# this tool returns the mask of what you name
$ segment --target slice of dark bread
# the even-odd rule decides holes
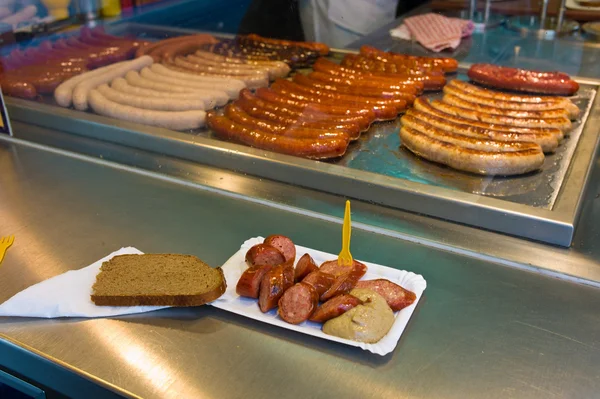
[[[195,256],[171,254],[146,254],[142,255],[124,255],[116,256],[102,264],[100,271],[92,288],[91,300],[98,306],[137,306],[141,305],[158,306],[199,306],[218,298],[226,291],[226,283],[223,272],[220,268],[212,268]]]

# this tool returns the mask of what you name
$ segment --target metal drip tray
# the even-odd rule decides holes
[[[527,36],[532,35],[540,39],[545,39],[550,40],[556,37],[571,34],[577,31],[580,26],[577,22],[570,20],[564,20],[561,29],[557,29],[557,17],[547,17],[542,27],[541,18],[538,16],[515,16],[508,19],[507,24],[507,28],[520,32],[522,35]]]

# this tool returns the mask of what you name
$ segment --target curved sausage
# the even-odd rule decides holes
[[[321,96],[292,88],[283,83],[271,85],[271,90],[288,98],[298,102],[308,104],[312,103],[322,105],[324,109],[336,108],[341,109],[347,109],[354,112],[364,109],[372,109],[376,120],[394,120],[399,112],[395,106],[375,104],[369,104],[358,99],[354,101],[345,100],[340,98],[331,98],[327,96]]]
[[[517,118],[494,114],[480,112],[457,106],[439,100],[435,100],[430,103],[433,107],[443,112],[456,116],[460,116],[465,118],[488,123],[495,124],[510,125],[522,127],[552,127],[557,128],[565,132],[571,128],[571,123],[569,119],[564,117],[542,119],[536,118]]]
[[[234,120],[234,118],[227,114],[230,110],[238,109],[255,118],[266,121],[270,121],[291,128],[299,127],[304,128],[331,131],[338,131],[341,133],[346,133],[350,138],[350,140],[356,140],[360,136],[361,128],[355,123],[340,123],[324,121],[318,121],[302,120],[297,117],[291,117],[274,110],[278,108],[275,104],[270,108],[266,109],[258,106],[252,101],[238,101],[233,103],[231,109],[228,105],[225,109],[227,116]]]
[[[264,276],[261,281],[259,292],[259,298],[258,302],[261,312],[265,313],[274,308],[277,307],[279,299],[283,296],[285,290],[284,285],[284,269],[283,265],[278,265],[271,268]]]
[[[196,111],[181,111],[177,112],[149,110],[134,107],[117,103],[109,100],[96,90],[92,90],[89,94],[88,99],[90,107],[98,114],[137,123],[177,130],[189,130],[198,128],[204,126],[206,113],[200,110]]]
[[[489,64],[473,64],[467,73],[468,77],[474,81],[493,88],[556,95],[565,95],[569,96],[575,94],[579,89],[579,84],[573,80],[566,74],[558,72],[545,72],[506,67]]]
[[[255,245],[248,250],[246,254],[245,259],[246,263],[251,267],[267,265],[275,266],[284,263],[286,259],[283,253],[277,248],[265,243]]]
[[[414,56],[383,51],[371,46],[365,45],[360,47],[360,54],[367,56],[372,56],[384,59],[390,59],[402,61],[405,60],[413,60],[420,63],[429,63],[439,66],[449,73],[455,72],[458,68],[458,63],[455,59],[444,57],[432,57]]]
[[[279,300],[278,305],[278,314],[283,320],[291,324],[298,324],[307,320],[317,308],[319,297],[315,289],[310,285],[300,282],[287,289],[283,295]]]
[[[433,107],[431,103],[426,98],[417,98],[414,103],[415,109],[447,120],[455,123],[466,124],[480,128],[489,130],[493,130],[523,134],[545,134],[550,133],[558,140],[562,140],[563,134],[561,130],[557,128],[538,127],[534,128],[490,123],[480,121],[450,114],[439,110]]]
[[[295,270],[295,274],[294,278],[296,282],[300,282],[309,274],[315,271],[318,271],[319,269],[311,256],[306,252],[299,260],[296,265]]]
[[[331,261],[327,261],[322,264],[319,269],[322,272],[333,275],[335,277],[337,277],[348,273],[356,269],[359,275],[360,273],[362,277],[367,271],[367,266],[360,262],[353,260],[353,264],[351,267],[339,264],[337,259]]]
[[[342,61],[340,65],[350,68],[367,71],[375,75],[397,75],[420,76],[441,76],[446,73],[439,67],[431,64],[427,65],[419,64],[408,60],[403,62],[399,62],[394,60],[384,62],[379,60],[359,55],[347,54]]]
[[[148,89],[156,91],[174,93],[195,93],[194,89],[188,87],[184,87],[151,80],[142,77],[138,72],[134,71],[130,71],[125,75],[125,79],[130,86],[138,87]]]
[[[166,99],[182,99],[197,100],[201,97],[196,93],[192,91],[186,92],[166,92],[139,87],[130,85],[125,78],[117,78],[112,81],[110,87],[120,92],[139,96],[154,97]]]
[[[162,61],[163,57],[165,56],[165,52],[168,52],[167,56],[180,55],[176,53],[181,50],[179,46],[182,43],[197,40],[200,46],[209,43],[214,43],[219,42],[212,35],[204,34],[197,34],[192,36],[181,36],[165,39],[151,44],[137,50],[135,56],[136,58],[145,55],[149,55],[153,57],[156,62]]]
[[[254,89],[268,86],[269,83],[268,74],[244,74],[240,72],[236,73],[235,75],[227,73],[223,73],[223,71],[217,68],[202,65],[191,62],[181,57],[176,57],[173,62],[176,65],[184,68],[187,70],[200,75],[224,77],[230,77],[244,82],[248,88]]]
[[[415,81],[406,77],[397,77],[397,86],[391,86],[378,80],[371,80],[366,77],[360,80],[356,79],[348,79],[320,72],[312,72],[306,76],[312,79],[328,83],[337,85],[350,86],[363,89],[363,88],[380,90],[385,91],[403,91],[405,86],[414,86],[418,89],[421,85],[425,90],[424,82]]]
[[[315,271],[308,274],[302,281],[303,283],[311,285],[317,292],[319,297],[324,293],[331,287],[335,280],[335,276],[319,271]]]
[[[317,129],[299,126],[289,125],[273,122],[252,117],[236,104],[232,103],[225,107],[224,115],[232,121],[248,127],[254,127],[273,134],[297,138],[330,139],[350,139],[347,133],[343,131]],[[358,133],[354,139],[358,138]]]
[[[205,58],[205,59],[221,63],[232,64],[242,64],[254,66],[262,66],[270,68],[274,70],[277,75],[283,77],[288,75],[291,70],[289,66],[285,63],[281,61],[255,61],[246,59],[229,57],[224,56],[209,52],[208,51],[198,50],[194,54],[199,57]]]
[[[261,282],[264,276],[272,269],[273,265],[264,265],[249,268],[243,272],[236,286],[236,293],[241,296],[252,298],[256,299],[259,298],[259,294]]]
[[[522,174],[538,170],[544,162],[544,156],[542,152],[537,150],[529,150],[509,152],[494,152],[469,149],[452,144],[430,137],[410,128],[403,126],[400,131],[401,143],[412,152],[419,156],[434,162],[442,163],[455,169],[483,175],[502,175],[506,176]]]
[[[392,282],[386,279],[377,279],[375,280],[364,280],[360,281],[356,284],[356,288],[371,289],[383,297],[393,311],[398,311],[414,303],[416,299],[416,294],[411,291],[405,289],[399,285]]]
[[[408,90],[406,92],[372,87],[357,87],[338,83],[326,82],[314,79],[301,74],[296,74],[293,78],[293,82],[303,86],[316,88],[316,89],[329,91],[340,94],[371,97],[382,99],[399,99],[407,101],[410,105],[415,99],[415,93]]]
[[[408,110],[401,120],[408,127],[414,127],[413,119],[424,122],[439,129],[477,138],[487,138],[500,141],[519,141],[530,142],[538,144],[544,152],[553,152],[559,144],[557,137],[551,133],[515,133],[508,131],[493,130],[471,125],[467,123],[457,123],[445,118],[425,112],[417,110],[413,108]]]
[[[504,102],[518,103],[527,108],[531,103],[535,108],[534,104],[547,105],[557,108],[565,108],[571,115],[576,116],[579,114],[580,110],[570,99],[563,97],[541,96],[500,92],[493,90],[483,88],[469,83],[454,79],[447,84],[452,87],[455,87],[467,93],[481,97]]]
[[[482,105],[488,107],[492,107],[499,110],[506,110],[524,112],[545,112],[559,110],[563,110],[567,117],[574,119],[578,116],[580,111],[578,107],[568,101],[575,108],[569,107],[566,103],[558,102],[525,103],[514,101],[505,101],[477,95],[467,92],[456,85],[454,80],[445,86],[443,90],[445,94],[451,95],[474,104]]]
[[[271,89],[267,88],[260,88],[255,91],[255,95],[259,98],[269,102],[285,105],[296,109],[300,112],[308,112],[333,115],[348,116],[361,117],[365,118],[371,122],[375,120],[375,114],[371,109],[363,108],[357,108],[345,106],[326,105],[322,105],[308,101],[297,100],[277,93]]]
[[[250,39],[267,43],[270,43],[283,46],[294,46],[303,47],[313,51],[317,51],[321,55],[325,55],[329,54],[330,49],[325,43],[315,42],[304,42],[292,41],[277,39],[268,38],[260,36],[256,34],[249,34],[246,36]]]
[[[126,93],[110,88],[106,83],[96,88],[101,94],[109,100],[117,103],[143,109],[166,111],[206,110],[206,103],[200,98],[190,99],[178,98],[162,98],[150,96],[143,96]]]
[[[337,158],[344,154],[348,145],[349,140],[337,139],[298,139],[275,135],[256,129],[249,129],[242,125],[236,123],[225,117],[212,113],[207,116],[207,122],[210,128],[218,135],[226,139],[237,141],[245,144],[254,147],[286,154],[315,159]]]
[[[310,321],[322,323],[339,316],[343,314],[347,311],[363,303],[361,300],[349,294],[341,294],[329,300],[316,309],[309,319]]]
[[[466,148],[484,151],[501,152],[508,152],[530,150],[537,150],[541,152],[542,148],[536,143],[520,141],[503,141],[493,140],[486,136],[481,137],[473,137],[473,135],[464,135],[440,129],[423,121],[408,115],[404,115],[401,120],[404,126],[408,127],[430,137],[438,139],[442,141]]]

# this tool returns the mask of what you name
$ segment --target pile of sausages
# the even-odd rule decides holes
[[[362,132],[367,131],[373,122],[392,120],[407,109],[423,91],[430,75],[403,75],[373,72],[345,67],[320,57],[313,65],[314,72],[307,75],[298,73],[290,80],[276,79],[270,88],[258,88],[254,94],[247,90],[241,92],[238,100],[225,108],[224,116],[213,113],[207,114],[207,124],[218,136],[254,147],[281,153],[315,159],[330,159],[344,155],[350,142],[357,140]],[[416,62],[426,65],[436,59],[419,58],[415,61],[410,59],[411,64]],[[434,75],[442,80],[442,86],[445,82],[444,75]],[[451,66],[449,61],[444,64],[450,72]],[[437,82],[435,88],[441,88]],[[428,89],[435,89],[430,84]]]
[[[292,68],[301,68],[310,66],[318,57],[327,55],[330,51],[328,46],[322,43],[310,42],[299,42],[265,38],[254,34],[249,35],[241,35],[229,40],[222,40],[216,43],[207,44],[204,49],[213,53],[228,57],[232,57],[255,61],[269,61],[276,60],[285,62]]]
[[[99,28],[91,30],[83,27],[78,36],[58,40],[54,42],[46,41],[36,47],[31,47],[24,50],[16,49],[1,59],[0,84],[4,94],[21,98],[34,99],[40,94],[52,94],[58,85],[67,79],[86,71],[132,58],[138,48],[145,46],[147,43],[136,39],[122,38],[108,35]]]
[[[506,93],[485,88],[459,80],[452,80],[445,86],[443,100],[430,101],[421,97],[414,102],[414,109],[409,110],[401,119],[402,123],[400,134],[402,145],[417,155],[462,171],[483,175],[518,175],[538,170],[544,163],[544,153],[554,152],[571,127],[571,120],[578,118],[579,108],[569,98]]]
[[[304,254],[294,267],[296,255],[296,247],[289,238],[279,235],[274,235],[266,238],[263,243],[254,246],[246,253],[246,262],[249,267],[241,276],[235,289],[239,296],[257,299],[260,310],[264,313],[276,308],[281,319],[292,324],[298,324],[308,320],[321,323],[334,318],[359,305],[361,301],[348,293],[354,288],[364,288],[373,290],[383,297],[394,312],[411,305],[417,297],[414,293],[386,279],[360,280],[367,271],[367,266],[355,260],[353,266],[340,266],[337,260],[324,262],[319,268],[309,254]]]

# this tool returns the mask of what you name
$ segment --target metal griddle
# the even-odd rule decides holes
[[[400,121],[377,123],[355,143],[351,145],[344,156],[336,160],[320,162],[269,152],[219,140],[207,129],[189,132],[179,132],[115,120],[90,113],[57,107],[50,98],[45,103],[7,98],[11,119],[32,123],[78,135],[96,138],[285,182],[450,220],[491,230],[564,246],[570,245],[588,175],[590,163],[597,149],[600,114],[599,101],[596,96],[600,81],[576,79],[582,87],[573,99],[582,111],[569,136],[560,146],[555,154],[547,155],[541,171],[517,177],[484,177],[451,169],[419,158],[401,146],[398,134]],[[127,23],[113,27],[109,32],[117,35],[132,34],[140,37],[159,38],[195,32],[183,29],[175,29]],[[465,73],[469,65],[461,65],[457,74],[448,78],[466,79]],[[331,58],[338,59],[350,51],[334,50]],[[440,98],[442,93],[426,94],[432,98]]]

